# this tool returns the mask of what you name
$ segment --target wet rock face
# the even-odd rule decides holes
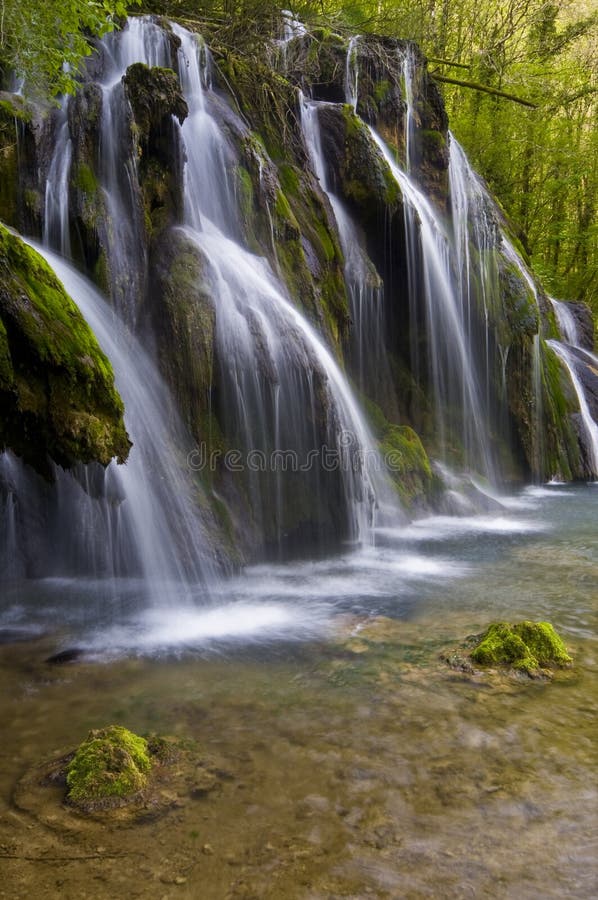
[[[568,302],[567,307],[573,316],[575,320],[577,328],[579,341],[579,346],[586,350],[593,351],[595,345],[594,324],[591,310],[585,303]]]
[[[310,35],[304,35],[290,42],[283,63],[285,74],[304,89],[307,85],[313,99],[338,104],[347,102],[348,82],[357,72],[356,111],[361,118],[376,129],[388,144],[396,150],[399,159],[404,163],[407,157],[407,136],[405,128],[407,109],[407,77],[410,82],[412,127],[410,153],[412,174],[441,206],[447,201],[449,154],[447,140],[448,120],[440,92],[428,73],[426,60],[419,48],[412,42],[374,35],[362,36],[349,43],[336,34],[318,29]]]
[[[67,468],[78,462],[98,461],[106,466],[113,457],[125,460],[130,446],[123,420],[123,404],[114,387],[112,369],[91,331],[76,307],[43,259],[0,224],[0,450],[10,448],[44,475],[49,475],[48,458]]]
[[[188,107],[183,95],[178,77],[173,70],[159,67],[149,67],[141,63],[135,63],[128,68],[123,80],[124,89],[133,113],[133,139],[137,146],[138,172],[148,230],[152,233],[181,219],[183,206],[182,191],[182,160],[177,131],[173,125],[173,116],[181,125],[188,114]]]
[[[132,106],[134,117],[143,139],[150,141],[152,130],[162,129],[171,115],[175,116],[181,125],[189,113],[187,104],[182,94],[177,74],[172,69],[157,67],[149,67],[142,63],[135,63],[128,68],[123,80],[128,98]]]
[[[150,281],[153,286],[148,299],[148,310],[153,332],[162,335],[159,346],[160,366],[179,401],[184,420],[197,441],[205,440],[206,434],[213,434],[218,424],[209,418],[211,392],[213,385],[215,315],[212,294],[205,267],[198,248],[180,229],[170,229],[153,242],[150,257],[151,262]]]
[[[40,230],[41,196],[37,188],[37,180],[40,161],[36,140],[37,125],[34,109],[19,95],[0,91],[0,221],[24,231],[36,233]]]

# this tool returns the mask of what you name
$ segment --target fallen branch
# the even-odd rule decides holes
[[[452,67],[460,68],[469,70],[472,66],[468,64],[464,64],[448,60],[442,58],[438,58],[427,56],[428,62],[444,65]]]
[[[537,109],[538,105],[515,95],[484,85],[474,82],[465,81],[434,73],[430,73],[431,77],[435,80],[439,82],[451,84],[475,90],[506,99],[519,104],[533,109]]]

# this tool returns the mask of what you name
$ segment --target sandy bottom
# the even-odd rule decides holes
[[[576,668],[549,683],[456,673],[440,662],[437,654],[468,631],[456,615],[441,624],[379,620],[361,630],[354,620],[339,618],[336,641],[240,653],[228,658],[144,658],[50,666],[43,660],[54,644],[43,639],[3,646],[0,653],[3,728],[0,755],[0,898],[31,898],[322,898],[517,897],[594,897],[598,881],[598,792],[596,786],[598,679],[595,643],[582,637],[567,642],[576,658]],[[91,820],[64,806],[60,787],[23,785],[38,762],[76,746],[90,728],[118,722],[140,733],[154,732],[193,739],[214,763],[218,775],[208,791],[173,790],[162,809],[133,824],[107,814]]]

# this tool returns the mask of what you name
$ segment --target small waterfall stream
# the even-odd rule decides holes
[[[586,434],[590,469],[593,476],[598,476],[598,424],[593,418],[583,385],[577,370],[581,363],[580,359],[574,354],[568,346],[556,340],[552,339],[546,342],[552,348],[562,361],[567,369],[576,392],[580,407],[580,412],[584,430]],[[598,365],[598,358],[591,354],[587,354],[592,360],[594,365]]]
[[[580,346],[581,338],[575,318],[567,303],[550,298],[557,320],[562,341],[552,339],[547,342],[557,354],[568,371],[578,399],[582,424],[585,433],[589,468],[593,476],[598,478],[598,424],[592,414],[584,386],[579,373],[582,366],[590,367],[593,373],[598,372],[598,356]]]
[[[441,453],[445,455],[450,439],[451,424],[449,420],[450,411],[457,409],[464,411],[462,418],[462,438],[465,463],[494,482],[498,476],[490,443],[488,422],[475,363],[475,354],[470,342],[460,298],[454,286],[452,248],[449,237],[438,215],[426,197],[407,174],[398,166],[382,138],[370,126],[370,133],[401,189],[406,209],[406,224],[412,244],[421,252],[421,270],[418,275],[425,305],[431,377],[435,401]],[[410,279],[415,280],[415,272],[411,272]]]
[[[301,122],[304,139],[313,168],[323,190],[329,199],[335,218],[345,262],[344,273],[348,290],[352,323],[350,351],[354,369],[357,373],[359,389],[378,400],[377,390],[384,393],[386,405],[395,405],[384,337],[384,291],[382,282],[365,249],[365,239],[343,202],[330,188],[326,172],[326,164],[322,148],[318,110],[327,103],[310,100],[300,95]],[[350,43],[347,59],[346,84],[349,98],[357,99],[357,70],[353,71],[349,62],[352,52]]]
[[[133,445],[126,465],[111,464],[106,471],[99,466],[79,466],[72,475],[55,466],[56,485],[40,497],[39,479],[9,453],[3,459],[3,481],[12,487],[7,502],[13,501],[9,517],[18,551],[14,559],[21,562],[19,574],[69,576],[77,574],[107,579],[106,591],[119,592],[115,580],[134,577],[140,581],[136,590],[142,606],[149,602],[157,607],[178,604],[206,594],[208,582],[215,580],[217,569],[194,495],[199,489],[193,486],[185,465],[185,447],[191,444],[173,408],[171,398],[153,362],[91,283],[55,254],[38,245],[37,250],[47,260],[83,314],[113,366],[116,385],[125,403],[125,420]],[[30,517],[37,507],[39,523]],[[17,563],[13,561],[12,574],[16,575]]]

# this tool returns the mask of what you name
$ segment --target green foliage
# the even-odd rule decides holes
[[[147,741],[121,726],[113,726],[91,731],[87,739],[80,745],[68,766],[66,779],[68,790],[67,798],[70,802],[88,809],[106,803],[117,802],[141,791],[147,785],[147,774],[151,767]]]
[[[129,9],[138,5],[141,0],[61,0],[57,2],[40,3],[35,0],[0,0],[0,68],[6,76],[11,70],[25,80],[27,93],[43,92],[55,95],[73,91],[81,61],[93,51],[89,38],[102,35],[114,28]]]
[[[512,625],[507,623],[492,623],[484,633],[471,654],[471,659],[481,665],[507,665],[517,670],[532,674],[541,668],[553,666],[563,667],[569,665],[572,661],[561,638],[549,622],[534,623],[529,620]]]

